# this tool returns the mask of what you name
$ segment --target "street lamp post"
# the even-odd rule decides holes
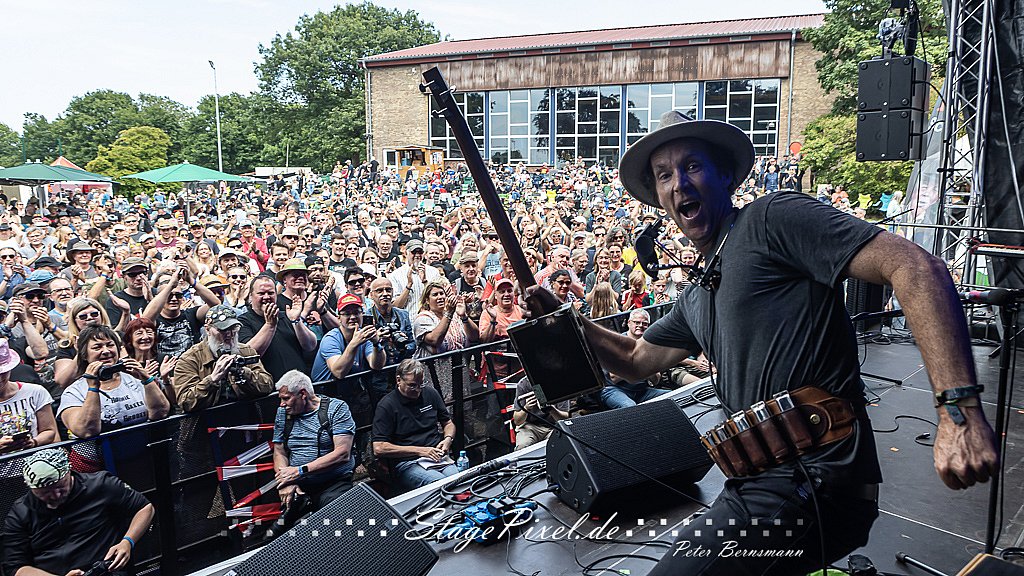
[[[224,172],[223,171],[222,150],[219,105],[219,95],[217,87],[217,81],[216,68],[213,61],[209,60],[209,65],[213,71],[215,95],[215,117],[217,137],[218,171]]]

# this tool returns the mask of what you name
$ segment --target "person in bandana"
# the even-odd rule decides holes
[[[23,476],[30,491],[15,502],[5,520],[3,530],[3,569],[5,574],[50,574],[80,576],[97,562],[108,561],[108,572],[117,575],[130,574],[132,554],[137,543],[148,531],[154,515],[154,507],[146,498],[107,472],[87,473],[72,472],[67,453],[63,449],[42,449],[28,457],[24,463]]]

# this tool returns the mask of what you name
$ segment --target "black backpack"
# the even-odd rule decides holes
[[[327,432],[330,439],[330,420],[328,414],[332,398],[324,396],[319,396],[320,400],[320,405],[317,413],[320,426],[317,433],[317,450],[318,458],[323,455],[320,440],[323,433]],[[282,443],[286,453],[290,453],[288,446],[288,440],[294,426],[295,420],[292,416],[286,416],[286,420],[284,426]]]

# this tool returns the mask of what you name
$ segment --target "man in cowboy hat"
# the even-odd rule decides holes
[[[684,290],[673,309],[636,340],[586,322],[587,336],[606,369],[631,380],[639,380],[679,363],[693,352],[703,351],[717,366],[716,387],[727,417],[765,400],[775,407],[774,395],[807,387],[846,407],[849,422],[836,441],[820,446],[816,435],[797,458],[771,457],[761,472],[733,476],[701,521],[682,530],[677,544],[650,574],[804,574],[837,560],[867,542],[869,529],[877,515],[877,490],[881,477],[865,403],[854,334],[842,300],[843,280],[850,277],[892,285],[910,321],[936,393],[957,389],[940,398],[963,396],[959,403],[938,406],[939,426],[934,449],[935,466],[942,480],[954,489],[989,480],[998,462],[993,434],[979,404],[967,329],[954,285],[943,263],[909,242],[798,193],[779,193],[760,198],[740,210],[732,208],[731,193],[746,179],[755,159],[752,144],[742,131],[721,121],[695,121],[674,110],[661,117],[660,128],[630,146],[620,162],[620,179],[629,193],[641,202],[664,209],[699,252],[704,262],[700,281]],[[686,554],[683,548],[719,550],[728,540],[745,549],[801,549],[797,558]],[[768,531],[753,525],[770,523]]]
[[[23,476],[30,492],[13,503],[4,523],[3,571],[7,574],[57,574],[80,575],[99,561],[111,560],[107,572],[113,574],[127,574],[136,543],[147,533],[155,513],[153,505],[142,495],[107,472],[81,473],[71,471],[68,455],[63,449],[51,448],[34,452],[24,461]]]

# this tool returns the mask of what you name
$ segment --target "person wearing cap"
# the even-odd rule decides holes
[[[484,304],[480,319],[479,329],[481,342],[492,342],[504,339],[508,337],[507,329],[510,324],[523,319],[522,309],[516,303],[515,285],[512,281],[506,278],[496,280],[490,299]]]
[[[389,274],[388,279],[392,282],[396,295],[394,305],[404,309],[412,316],[418,312],[420,299],[425,284],[441,277],[440,272],[432,266],[426,265],[424,261],[424,244],[418,240],[412,240],[406,244],[404,249],[405,263]]]
[[[752,529],[750,518],[768,518],[785,528],[752,543],[759,549],[802,549],[799,558],[699,557],[668,553],[650,574],[803,574],[833,562],[865,543],[878,512],[877,493],[881,477],[858,366],[857,346],[842,296],[844,278],[891,284],[913,327],[935,393],[955,388],[967,395],[954,410],[940,404],[934,455],[938,476],[953,489],[987,481],[999,469],[995,438],[971,386],[977,384],[962,308],[945,264],[912,243],[798,193],[776,193],[759,198],[737,211],[730,196],[749,174],[754,161],[754,148],[745,133],[730,124],[711,120],[695,121],[674,110],[661,117],[659,128],[630,146],[621,159],[619,177],[629,194],[645,204],[665,209],[711,268],[680,295],[677,305],[636,340],[584,321],[587,338],[605,368],[631,382],[671,367],[702,350],[717,368],[716,389],[728,415],[792,389],[810,386],[851,406],[857,416],[850,433],[831,444],[781,462],[762,473],[728,480],[721,495],[702,517],[717,530],[695,534],[704,522],[681,529],[678,538],[692,547],[716,549],[726,540],[743,541],[738,532]],[[818,533],[829,546],[823,559]]]
[[[177,235],[179,226],[176,220],[170,216],[166,216],[157,220],[156,225],[157,232],[159,237],[156,240],[155,247],[160,250],[165,250],[178,247],[185,242]]]
[[[206,338],[194,345],[181,355],[175,366],[173,383],[176,401],[183,411],[190,412],[207,408],[222,402],[229,402],[244,398],[264,395],[273,391],[273,378],[264,367],[258,354],[251,346],[239,343],[239,328],[241,324],[236,312],[232,307],[222,304],[210,308],[205,319]]]
[[[55,275],[58,275],[63,266],[61,264],[57,259],[50,256],[42,256],[37,258],[34,264],[35,271],[48,271]]]
[[[45,387],[34,383],[16,381],[12,379],[12,372],[21,362],[21,357],[10,346],[8,338],[0,338],[0,454],[6,454],[52,443],[58,440],[56,421],[52,407],[53,399]]]
[[[48,574],[80,576],[97,562],[105,560],[111,561],[108,571],[116,576],[127,574],[130,568],[135,545],[147,534],[155,513],[154,507],[143,495],[126,485],[108,472],[82,473],[72,471],[67,452],[59,448],[48,448],[34,453],[25,460],[22,475],[30,491],[14,502],[4,522],[3,533],[4,547],[3,572],[9,575],[29,575]]]
[[[363,301],[360,296],[350,293],[342,296],[338,302],[338,314],[340,325],[326,333],[321,342],[314,360],[311,376],[316,382],[344,378],[347,374],[382,369],[386,358],[377,329],[371,324],[363,325]]]
[[[301,320],[315,325],[314,333],[320,330],[326,331],[337,327],[339,323],[338,319],[333,310],[326,308],[334,287],[328,289],[326,285],[315,290],[311,290],[309,270],[305,263],[305,259],[295,258],[288,261],[276,276],[283,289],[277,300],[278,307],[283,310],[298,308],[305,311]],[[322,336],[323,332],[319,332],[318,339]]]
[[[121,266],[121,272],[125,285],[123,289],[113,293],[111,298],[108,298],[105,304],[105,309],[113,326],[120,326],[125,306],[130,317],[137,317],[144,309],[152,297],[152,291],[149,281],[149,266],[143,258],[130,258],[124,260]]]

